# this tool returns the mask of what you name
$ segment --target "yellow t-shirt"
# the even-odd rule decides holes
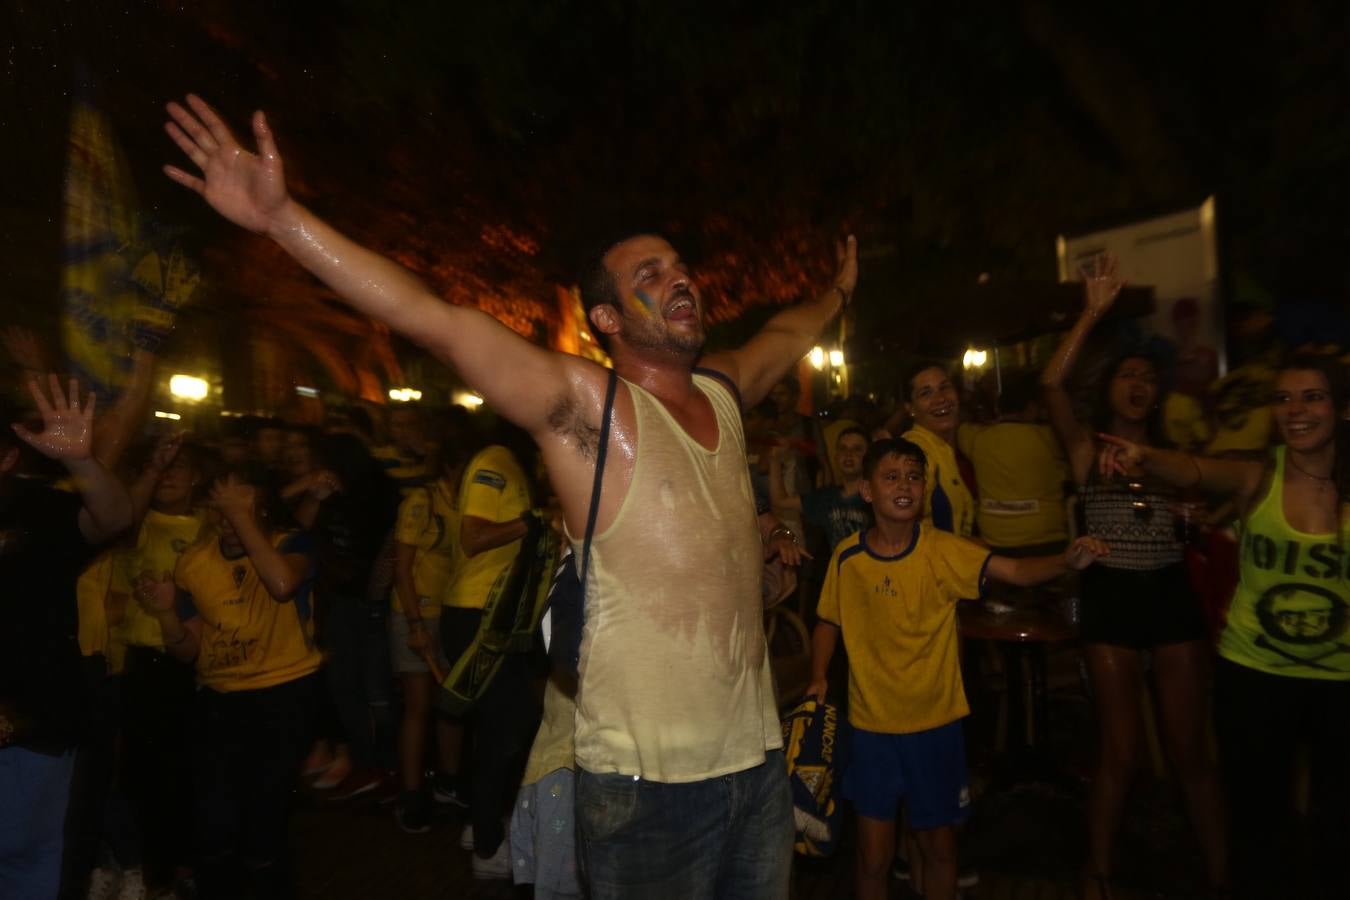
[[[919,446],[925,453],[927,461],[923,516],[926,522],[941,530],[963,537],[971,537],[975,524],[975,499],[961,475],[954,448],[936,434],[922,426],[917,425],[903,434],[903,438]]]
[[[114,611],[110,608],[108,618],[111,629],[111,641],[125,645],[164,649],[163,640],[159,622],[134,599],[133,586],[143,571],[156,578],[173,573],[183,552],[199,539],[205,519],[204,513],[196,512],[185,515],[170,515],[150,510],[146,514],[138,531],[135,547],[114,551],[114,566],[110,595],[124,595],[132,599],[124,605],[119,621],[115,621]]]
[[[313,640],[313,621],[309,583],[305,584],[292,599],[276,601],[264,585],[248,555],[228,559],[222,553],[219,540],[212,533],[185,551],[179,561],[174,580],[181,592],[179,614],[184,621],[197,617],[203,622],[196,667],[199,684],[223,692],[261,689],[292,681],[318,670],[322,658]],[[276,536],[273,543],[283,554],[300,553],[313,556],[312,540],[304,533],[285,533]]]
[[[1178,391],[1172,391],[1166,397],[1163,403],[1163,423],[1165,435],[1174,446],[1187,452],[1197,452],[1211,440],[1213,433],[1201,402],[1188,394]]]
[[[879,556],[866,545],[866,531],[850,536],[837,547],[831,559],[818,605],[818,617],[841,628],[849,660],[849,722],[858,728],[881,733],[912,733],[936,728],[969,714],[961,676],[955,603],[962,597],[979,597],[990,552],[972,542],[936,529],[924,522],[917,525],[910,547],[893,557]]]
[[[415,548],[413,568],[413,578],[419,609],[425,618],[438,618],[442,598],[450,581],[457,550],[461,517],[456,507],[451,486],[442,479],[410,491],[399,507],[395,535],[398,542]],[[396,579],[393,593],[393,611],[401,613],[403,609]]]
[[[458,507],[461,519],[472,516],[496,523],[508,522],[517,518],[531,507],[526,476],[508,449],[494,444],[476,454],[466,468],[461,485]],[[469,557],[464,554],[457,540],[454,571],[442,602],[446,607],[476,609],[482,608],[497,577],[513,562],[520,548],[520,540]]]
[[[980,537],[994,547],[1024,547],[1067,539],[1064,485],[1069,478],[1068,468],[1058,439],[1048,426],[1031,423],[1005,422],[992,425],[962,424],[958,431],[958,446],[974,467],[980,493],[977,517]]]
[[[112,550],[105,550],[92,560],[77,579],[77,638],[83,656],[103,655],[107,658],[111,674],[121,673],[122,669],[121,654],[115,654],[109,637],[111,616],[115,613],[119,620],[124,611],[126,597],[121,598],[121,608],[113,609],[110,591],[114,566]]]

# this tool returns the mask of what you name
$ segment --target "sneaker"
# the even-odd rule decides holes
[[[333,792],[329,799],[340,801],[352,799],[379,789],[387,781],[384,773],[375,769],[368,770],[354,770],[345,778],[333,787]]]
[[[343,782],[352,772],[352,765],[349,757],[340,756],[331,763],[320,777],[313,783],[313,787],[318,790],[331,790]]]
[[[907,883],[912,880],[912,872],[908,860],[897,855],[894,859],[892,867],[892,877],[896,880]]]
[[[147,892],[142,870],[138,867],[128,869],[123,872],[121,882],[116,896],[117,900],[147,900]]]
[[[957,885],[958,889],[965,890],[972,888],[978,885],[980,881],[980,877],[978,871],[972,866],[964,865],[960,865],[958,870]]]
[[[432,798],[436,803],[455,807],[461,809],[468,809],[468,803],[461,793],[456,783],[457,779],[437,774],[433,780],[432,785]]]
[[[430,831],[430,814],[425,800],[420,795],[413,795],[399,800],[394,809],[394,817],[399,828],[404,832],[410,834],[421,834]]]
[[[475,879],[484,880],[497,880],[508,879],[512,876],[509,851],[509,841],[503,840],[493,855],[485,859],[476,854],[472,854],[472,874]]]
[[[474,831],[471,823],[466,823],[461,831],[459,842],[461,849],[472,851],[474,848]]]
[[[88,889],[86,896],[87,900],[112,900],[116,897],[121,881],[121,872],[114,868],[98,867],[91,871]]]
[[[302,777],[313,777],[322,774],[332,767],[336,759],[321,742],[315,746],[302,765]]]

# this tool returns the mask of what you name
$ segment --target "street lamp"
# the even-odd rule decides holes
[[[169,388],[172,395],[181,399],[199,401],[206,398],[209,390],[207,381],[201,378],[184,374],[175,374],[170,377]]]

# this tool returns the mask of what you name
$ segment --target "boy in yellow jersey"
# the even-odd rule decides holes
[[[309,536],[285,529],[287,512],[261,471],[232,476],[215,484],[210,500],[219,513],[217,528],[183,553],[171,579],[141,578],[136,587],[137,599],[159,622],[166,650],[182,662],[195,662],[198,686],[189,722],[194,761],[193,820],[196,880],[203,896],[289,896],[286,841],[290,793],[310,736],[311,712],[321,658],[313,639],[310,588],[313,572],[313,552]],[[240,879],[251,883],[251,895]]]
[[[993,555],[983,547],[922,522],[927,460],[920,446],[900,438],[874,442],[864,458],[862,496],[872,507],[875,525],[842,541],[829,563],[812,641],[812,683],[806,695],[825,700],[829,666],[842,631],[849,657],[849,720],[853,728],[852,759],[843,776],[843,793],[853,804],[858,817],[857,898],[886,898],[887,876],[895,846],[895,814],[903,800],[921,852],[920,882],[926,899],[945,900],[956,895],[956,826],[968,816],[969,801],[961,720],[969,713],[959,667],[956,604],[960,598],[979,597],[987,577],[1017,585],[1033,585],[1086,566],[1108,549],[1097,539],[1081,538],[1063,555],[1014,559]]]

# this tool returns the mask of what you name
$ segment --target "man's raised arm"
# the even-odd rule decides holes
[[[294,200],[287,191],[282,161],[263,113],[254,112],[252,123],[258,151],[257,155],[242,147],[216,112],[197,96],[187,96],[187,107],[170,102],[167,132],[200,171],[200,176],[171,165],[163,170],[172,179],[202,195],[213,208],[234,223],[271,238],[357,310],[380,321],[419,344],[451,366],[503,416],[534,434],[546,426],[548,409],[557,394],[539,386],[556,384],[562,390],[569,375],[568,357],[537,347],[480,310],[450,304],[433,295],[423,282],[400,265],[351,241]]]
[[[847,305],[853,294],[857,278],[856,239],[851,234],[838,251],[838,269],[829,287],[816,299],[786,309],[772,317],[754,337],[739,349],[708,355],[701,364],[721,371],[733,379],[739,388],[744,408],[750,408],[767,396],[771,388],[811,349],[822,329]]]

